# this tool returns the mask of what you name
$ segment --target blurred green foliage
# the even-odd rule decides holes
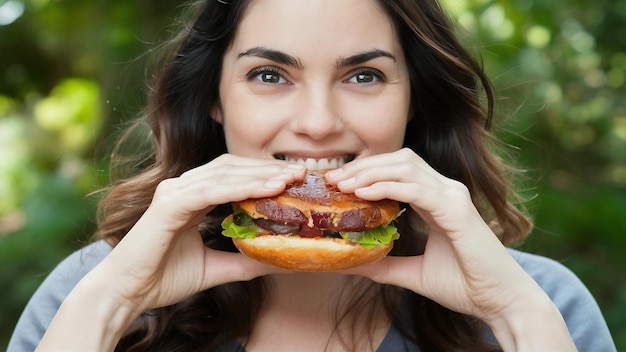
[[[571,268],[589,287],[602,308],[619,349],[626,349],[626,166],[626,8],[626,3],[614,0],[510,0],[443,0],[467,35],[467,43],[479,51],[499,93],[498,113],[509,118],[500,125],[499,135],[512,147],[512,157],[527,171],[520,185],[529,200],[528,206],[536,221],[537,229],[521,248],[555,258]],[[179,1],[108,1],[0,0],[0,286],[4,288],[0,301],[0,350],[5,344],[26,301],[56,263],[84,243],[93,234],[96,199],[89,193],[107,184],[106,161],[112,139],[121,123],[136,116],[144,103],[145,61],[142,56],[168,35],[171,21],[179,9]]]

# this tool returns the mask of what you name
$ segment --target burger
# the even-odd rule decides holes
[[[322,272],[343,270],[373,262],[387,255],[399,235],[393,222],[401,213],[399,202],[391,200],[367,201],[359,198],[352,194],[341,193],[336,186],[327,183],[324,176],[325,170],[309,170],[303,181],[293,183],[287,186],[284,192],[274,197],[244,200],[233,204],[234,211],[222,223],[223,230],[222,234],[233,239],[235,246],[245,255],[261,262],[293,271]]]

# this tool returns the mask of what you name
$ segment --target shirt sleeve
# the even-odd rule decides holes
[[[509,251],[515,259],[534,279],[550,297],[561,313],[568,327],[570,333],[579,351],[591,352],[595,351],[604,352],[616,351],[616,347],[600,309],[597,303],[587,288],[576,275],[563,265],[555,260],[514,250]]]
[[[111,246],[103,241],[99,241],[85,247],[73,253],[60,263],[47,277],[33,295],[27,304],[14,330],[8,346],[8,352],[30,352],[34,351],[61,304],[79,281],[103,259],[111,250]]]

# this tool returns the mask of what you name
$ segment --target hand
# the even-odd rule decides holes
[[[172,304],[205,289],[229,282],[247,280],[278,271],[278,269],[257,262],[237,253],[227,253],[206,248],[197,229],[206,214],[217,205],[229,202],[279,194],[287,184],[304,177],[304,168],[288,165],[284,161],[251,159],[229,155],[224,155],[207,164],[188,171],[179,177],[163,181],[158,186],[150,206],[136,224],[97,269],[97,273],[108,278],[110,287],[123,301],[133,303],[140,311]]]
[[[411,257],[387,257],[378,262],[351,270],[350,273],[368,277],[376,281],[404,287],[433,300],[452,310],[474,316],[487,321],[497,320],[502,314],[521,307],[515,303],[525,301],[519,297],[528,294],[528,288],[539,289],[535,283],[511,257],[476,209],[467,188],[461,183],[442,176],[411,150],[405,149],[396,152],[358,159],[333,172],[327,174],[328,181],[338,185],[339,189],[348,193],[354,192],[358,197],[369,200],[392,199],[407,203],[427,224],[429,232],[424,255]]]
[[[250,279],[282,270],[253,261],[238,253],[227,253],[206,248],[197,229],[206,214],[217,205],[249,198],[270,196],[280,193],[288,183],[304,178],[305,168],[290,165],[278,160],[260,160],[224,155],[207,164],[187,172],[179,177],[163,181],[159,184],[149,207],[135,225],[105,259],[80,281],[64,301],[48,328],[36,351],[60,351],[113,350],[127,327],[140,314],[148,309],[170,305],[198,292],[224,283]],[[72,331],[74,338],[67,339],[67,331]]]

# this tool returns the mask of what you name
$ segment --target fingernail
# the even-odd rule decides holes
[[[279,188],[284,186],[284,181],[280,180],[273,180],[271,179],[265,182],[264,187],[274,189]]]
[[[339,168],[338,169],[334,169],[327,172],[327,175],[331,177],[335,177],[341,175],[339,174],[343,173],[343,169]]]
[[[357,196],[362,195],[364,195],[372,191],[371,187],[362,187],[364,188],[359,188],[354,191],[354,192]]]
[[[355,178],[353,177],[352,177],[345,180],[341,181],[338,183],[340,186],[344,186],[349,185],[355,182]]]
[[[304,169],[304,166],[299,164],[288,164],[287,167],[289,169],[297,170],[301,170]]]

